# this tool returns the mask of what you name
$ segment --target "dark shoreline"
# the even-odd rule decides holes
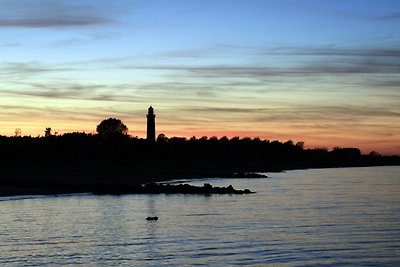
[[[220,188],[210,186],[206,188],[208,190],[203,190],[195,186],[188,186],[186,183],[191,180],[213,178],[236,178],[240,179],[247,178],[268,178],[267,176],[254,173],[225,173],[221,174],[220,172],[194,175],[164,175],[160,174],[149,177],[142,174],[139,176],[133,172],[128,172],[116,177],[110,173],[108,178],[104,179],[105,174],[99,175],[95,178],[96,175],[88,176],[75,175],[72,180],[68,181],[68,174],[61,175],[47,174],[23,177],[19,176],[19,180],[7,179],[0,184],[0,197],[8,196],[29,195],[52,195],[82,193],[91,193],[99,195],[145,194],[243,194],[254,193],[248,189],[234,189],[229,186]],[[168,183],[172,181],[178,180],[185,180],[181,183]]]
[[[107,173],[89,176],[85,176],[85,172],[74,171],[56,175],[52,173],[30,176],[26,173],[26,177],[19,176],[19,180],[10,179],[6,179],[2,176],[0,187],[0,197],[30,195],[53,195],[83,193],[89,193],[101,195],[145,194],[243,194],[253,193],[251,189],[233,189],[228,186],[214,190],[203,191],[197,187],[188,187],[186,184],[184,190],[176,190],[172,188],[178,185],[169,183],[169,181],[182,180],[186,182],[197,179],[219,178],[224,179],[234,178],[241,179],[263,179],[269,177],[257,174],[263,172],[278,172],[295,170],[312,169],[343,168],[360,167],[399,166],[399,164],[391,165],[379,165],[353,166],[349,165],[343,166],[320,166],[296,168],[276,169],[270,169],[260,168],[260,171],[244,172],[237,173],[216,171],[215,173],[210,172],[188,173],[185,175],[173,174],[152,173],[151,177],[143,173],[140,175],[134,171],[123,173],[119,173],[120,177],[115,177],[115,174],[107,177]],[[154,190],[154,184],[162,185]],[[75,175],[71,178],[73,172]]]
[[[244,173],[278,172],[288,170],[316,168],[359,167],[400,165],[400,156],[381,156],[376,151],[363,156],[358,148],[336,148],[331,151],[319,148],[306,150],[301,142],[295,144],[291,141],[284,142],[245,138],[225,138],[208,137],[186,139],[175,137],[158,139],[154,142],[122,135],[105,138],[101,136],[82,133],[70,133],[59,136],[36,137],[8,137],[0,136],[0,165],[0,196],[20,195],[57,194],[97,192],[114,194],[124,194],[148,192],[139,186],[150,183],[183,179],[187,180],[202,178],[248,178],[252,176]]]

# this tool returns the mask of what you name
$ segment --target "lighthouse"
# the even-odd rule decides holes
[[[155,117],[154,110],[151,105],[148,109],[147,120],[147,141],[152,143],[155,142]]]

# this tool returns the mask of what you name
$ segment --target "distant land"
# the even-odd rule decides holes
[[[189,139],[177,137],[168,138],[160,134],[156,140],[139,139],[123,134],[107,135],[79,133],[68,133],[61,135],[52,135],[49,130],[47,136],[43,137],[16,136],[12,137],[0,136],[0,195],[51,194],[90,192],[112,193],[118,191],[125,193],[135,193],[128,190],[117,189],[135,188],[139,185],[153,182],[180,179],[219,177],[249,177],[245,173],[272,172],[295,169],[345,167],[400,165],[400,156],[381,156],[377,151],[363,156],[358,148],[336,148],[330,151],[321,148],[305,149],[302,142],[295,143],[291,141],[283,142],[247,138],[207,137]]]

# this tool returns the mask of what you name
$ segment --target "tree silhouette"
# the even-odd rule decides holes
[[[158,143],[166,143],[168,140],[169,139],[165,136],[166,135],[162,133],[158,135],[157,140]]]
[[[126,125],[120,120],[115,118],[104,119],[97,127],[96,130],[100,136],[105,137],[117,136],[126,135],[128,131],[128,129]]]
[[[50,137],[51,135],[51,131],[52,131],[51,127],[46,127],[45,130],[45,137]]]
[[[15,131],[15,137],[21,137],[21,129],[20,128],[16,128]]]

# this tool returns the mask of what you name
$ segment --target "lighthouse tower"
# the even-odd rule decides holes
[[[155,119],[156,115],[154,114],[154,110],[151,105],[148,109],[147,120],[147,141],[150,142],[155,142]]]

